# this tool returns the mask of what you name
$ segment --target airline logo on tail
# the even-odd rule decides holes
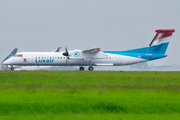
[[[159,29],[154,32],[158,32],[157,33],[150,45],[150,46],[157,45],[162,43],[166,43],[170,41],[171,35],[172,37],[173,32],[175,32],[175,30],[173,29]]]

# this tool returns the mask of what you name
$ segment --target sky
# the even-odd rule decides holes
[[[180,64],[180,58],[179,54],[180,48],[180,42],[179,38],[180,32],[180,0],[28,0],[30,1],[22,0],[0,0],[0,7],[0,62],[15,48],[18,48],[18,52],[41,52],[39,51],[46,52],[55,50],[57,46],[68,47],[68,50],[79,49],[84,50],[99,47],[103,50],[106,51],[114,50],[119,51],[144,47],[147,47],[152,40],[156,33],[155,32],[156,29],[175,29],[175,32],[172,37],[167,51],[168,57],[150,62],[150,64],[157,65],[163,65]]]

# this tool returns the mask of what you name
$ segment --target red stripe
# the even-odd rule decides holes
[[[158,33],[163,32],[175,32],[175,29],[158,29],[154,31]]]

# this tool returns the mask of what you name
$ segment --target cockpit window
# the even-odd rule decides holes
[[[18,54],[17,57],[22,57],[22,54]]]
[[[22,54],[17,54],[13,57],[22,57]]]

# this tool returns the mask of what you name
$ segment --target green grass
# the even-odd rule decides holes
[[[0,119],[118,119],[122,120],[131,119],[178,119],[180,116],[180,72],[109,72],[95,72],[83,71],[85,72],[75,71],[52,72],[46,71],[0,71]]]

